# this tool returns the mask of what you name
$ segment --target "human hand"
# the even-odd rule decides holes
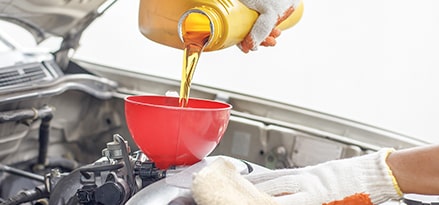
[[[240,0],[245,6],[258,12],[259,16],[252,28],[250,32],[238,46],[244,53],[248,53],[250,50],[255,51],[259,45],[266,46],[274,46],[276,43],[276,38],[281,34],[281,30],[275,27],[278,25],[290,16],[295,10],[298,7],[300,0],[278,0],[274,1],[268,0]]]
[[[222,167],[217,165],[213,172],[207,167],[201,171],[205,174],[195,176],[192,190],[194,198],[198,204],[197,197],[204,195],[210,199],[209,204],[227,204],[234,200],[239,200],[239,204],[250,199],[251,204],[279,204],[283,205],[292,204],[310,205],[333,204],[355,204],[357,205],[376,204],[392,199],[396,199],[400,198],[402,194],[391,172],[386,163],[386,159],[390,151],[388,150],[382,150],[378,152],[360,157],[330,161],[319,165],[296,169],[287,169],[270,171],[262,173],[252,174],[245,177],[234,174],[234,172],[227,171]],[[215,187],[212,189],[206,189],[204,185],[209,185]],[[260,197],[269,202],[261,202],[258,197]],[[272,197],[267,198],[267,194]],[[218,180],[213,181],[214,177]],[[240,191],[245,189],[247,192]]]
[[[274,199],[280,204],[289,204],[318,205],[337,201],[361,199],[368,203],[357,202],[353,204],[377,204],[392,199],[400,198],[402,194],[390,169],[386,163],[386,159],[392,150],[384,149],[375,153],[358,157],[340,160],[335,160],[313,166],[303,168],[278,170],[246,177],[260,190],[274,196],[282,195]],[[295,186],[298,191],[285,195],[283,192]]]

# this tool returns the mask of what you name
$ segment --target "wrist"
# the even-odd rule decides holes
[[[387,157],[387,163],[391,170],[403,193],[411,193],[433,195],[437,195],[439,192],[439,178],[437,173],[439,173],[439,164],[436,159],[439,154],[439,145],[432,145],[430,146],[422,146],[396,151]]]
[[[389,175],[391,178],[393,186],[398,195],[401,197],[403,196],[403,193],[393,172],[390,166],[389,165],[389,161],[390,155],[396,150],[392,149],[388,149],[385,156],[384,160],[386,165],[385,165]]]

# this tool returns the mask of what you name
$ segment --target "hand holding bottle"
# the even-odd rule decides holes
[[[243,41],[238,44],[238,46],[243,52],[247,53],[251,50],[256,51],[259,45],[264,46],[274,46],[276,43],[276,38],[280,35],[281,31],[277,26],[290,16],[296,9],[299,5],[300,1],[296,0],[278,0],[274,1],[270,0],[240,0],[245,6],[258,12],[259,16],[253,26],[250,32]]]

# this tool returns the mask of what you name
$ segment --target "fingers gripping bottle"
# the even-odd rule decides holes
[[[209,35],[203,51],[213,51],[229,47],[237,44],[243,40],[250,31],[259,14],[254,10],[248,8],[238,0],[140,0],[139,15],[139,29],[144,36],[151,40],[161,44],[180,49],[184,49],[183,38],[184,34],[190,32],[207,32]],[[276,27],[283,30],[293,26],[300,20],[303,12],[303,4],[302,0],[292,14]]]

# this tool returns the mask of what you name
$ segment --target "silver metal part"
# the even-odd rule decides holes
[[[114,140],[110,142],[107,143],[107,148],[103,149],[102,151],[102,155],[110,159],[116,160],[120,160],[124,157],[121,145],[115,138],[117,136],[113,136]],[[127,141],[125,139],[123,147],[124,146],[125,146],[129,154],[130,151],[130,148]]]
[[[107,79],[85,74],[75,74],[61,77],[55,81],[44,84],[35,85],[30,89],[22,90],[24,89],[9,89],[5,91],[0,91],[0,101],[3,103],[19,100],[23,100],[35,98],[47,97],[61,94],[69,90],[77,90],[85,92],[91,95],[101,99],[108,99],[112,97],[112,94],[117,85],[114,81],[111,81]]]
[[[178,197],[191,197],[189,189],[179,187],[167,184],[165,180],[161,180],[154,183],[142,189],[127,202],[126,205],[147,205],[152,204],[150,205],[161,204],[167,204],[174,199]]]
[[[164,204],[168,204],[175,199],[179,198],[188,199],[189,203],[191,198],[192,199],[190,190],[191,184],[192,174],[200,170],[218,157],[221,156],[215,156],[213,157],[207,157],[200,163],[190,166],[169,178],[166,178],[156,182],[146,187],[141,190],[129,200],[127,201],[126,205],[147,205]],[[245,163],[238,159],[222,156],[234,164],[239,172],[243,175],[254,174],[263,172],[268,170],[264,167],[260,166],[256,164],[247,162]]]
[[[425,195],[411,194],[407,194],[403,196],[403,203],[406,205],[439,205],[439,196],[437,195]]]

